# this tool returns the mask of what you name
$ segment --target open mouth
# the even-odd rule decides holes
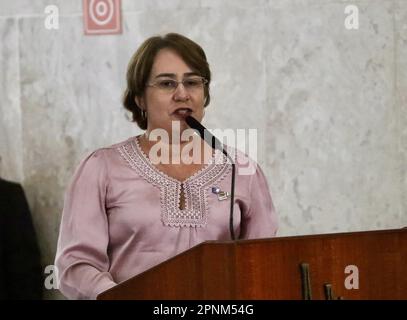
[[[174,115],[178,117],[184,118],[187,117],[187,116],[192,114],[192,109],[188,108],[180,108],[176,110],[173,112],[173,116]]]

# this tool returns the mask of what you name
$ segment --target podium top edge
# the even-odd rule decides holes
[[[269,241],[281,241],[303,239],[322,238],[329,237],[333,238],[338,237],[359,236],[375,234],[403,233],[407,233],[407,227],[402,227],[404,228],[394,229],[368,230],[369,231],[357,231],[330,233],[312,234],[304,235],[282,236],[278,236],[270,238],[243,239],[233,241],[233,240],[222,241],[216,240],[211,240],[205,241],[197,245],[198,246],[209,244],[230,244],[234,243],[238,244],[247,243],[251,243]]]

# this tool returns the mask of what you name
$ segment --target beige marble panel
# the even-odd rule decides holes
[[[139,11],[143,11],[145,10],[150,11],[163,10],[172,10],[181,11],[186,9],[195,8],[226,8],[251,9],[257,7],[263,7],[267,2],[267,0],[238,0],[240,1],[232,0],[197,0],[193,1],[177,0],[153,0],[155,1],[147,0],[134,1],[130,0],[122,0],[122,7],[125,12]]]
[[[396,93],[399,121],[400,138],[399,142],[400,158],[401,206],[401,210],[403,217],[403,225],[407,227],[407,1],[397,0],[395,3],[395,21],[396,43],[395,53],[396,59],[395,71],[396,81]]]
[[[62,0],[34,0],[20,0],[8,1],[4,0],[0,2],[0,16],[24,16],[22,17],[33,15],[39,16],[40,15],[44,15],[44,10],[46,6],[50,5],[54,5],[58,7],[60,16],[61,15],[73,14],[82,12],[82,0],[68,0],[70,1]]]
[[[20,92],[19,79],[18,33],[17,23],[14,18],[0,19],[0,63],[1,67],[0,78],[0,151],[0,176],[5,179],[19,182],[23,182],[23,166],[21,132]]]
[[[121,0],[121,7],[123,13],[147,11],[172,10],[180,11],[190,8],[211,8],[226,7],[249,8],[263,6],[268,0],[242,0],[238,1],[234,0],[224,0],[220,1],[216,0],[196,0],[192,1],[178,0]],[[55,0],[51,1],[47,0],[17,0],[13,1],[0,1],[0,16],[18,16],[43,15],[45,7],[48,5],[55,5],[58,7],[60,15],[63,16],[76,14],[81,15],[82,13],[83,0]]]
[[[371,1],[359,3],[360,30],[347,30],[344,26],[344,3],[325,3],[282,7],[270,5],[270,16],[275,17],[270,21],[267,69],[269,120],[268,160],[269,174],[275,192],[282,223],[279,234],[284,235],[391,228],[401,226],[403,218],[400,211],[400,190],[399,185],[398,114],[394,96],[394,55],[393,10],[391,2]]]

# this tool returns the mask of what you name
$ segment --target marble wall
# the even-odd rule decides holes
[[[395,228],[407,226],[407,0],[372,0],[336,1],[316,0],[138,1],[122,0],[123,34],[115,36],[84,36],[82,24],[82,1],[17,0],[0,2],[0,98],[0,148],[2,177],[21,182],[26,190],[40,242],[44,266],[53,263],[65,188],[78,161],[95,148],[117,142],[141,132],[126,117],[120,99],[124,87],[127,62],[134,51],[147,36],[172,31],[183,33],[200,43],[207,53],[213,74],[212,101],[206,112],[205,124],[211,128],[258,128],[258,160],[266,174],[280,220],[279,236]],[[60,15],[60,30],[44,29],[44,7],[51,3],[58,6]],[[347,30],[344,26],[344,7],[351,3],[358,6],[360,23],[359,30]],[[56,292],[46,292],[49,298],[60,298]]]
[[[400,210],[403,218],[404,225],[407,214],[407,129],[407,1],[398,0],[395,4],[395,47],[396,51],[395,55],[395,75],[394,73],[395,83],[394,87],[395,95],[395,103],[398,109],[398,116],[397,123],[399,131],[398,145],[400,165],[398,169],[398,181],[400,181],[401,201]]]

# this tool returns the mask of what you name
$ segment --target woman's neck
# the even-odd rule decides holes
[[[174,137],[169,136],[169,138],[161,136],[159,138],[156,136],[152,137],[147,131],[139,137],[139,142],[140,146],[146,155],[148,155],[150,159],[157,154],[157,150],[160,150],[160,157],[163,159],[169,159],[169,164],[192,164],[202,164],[207,164],[213,155],[213,149],[207,144],[196,134],[191,140],[183,141],[180,136]],[[168,157],[162,155],[167,153]],[[152,156],[150,153],[152,150]],[[155,144],[159,143],[159,145]]]

